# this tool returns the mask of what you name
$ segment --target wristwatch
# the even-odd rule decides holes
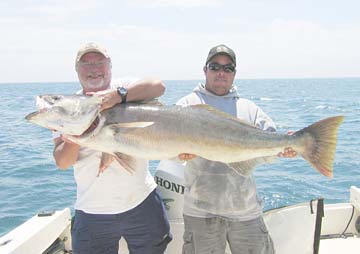
[[[117,93],[120,95],[121,99],[121,104],[126,103],[126,99],[128,92],[128,90],[126,88],[122,87],[118,87],[117,89]]]

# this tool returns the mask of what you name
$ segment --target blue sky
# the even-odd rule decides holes
[[[77,81],[74,69],[74,58],[79,46],[88,41],[95,41],[104,45],[112,56],[114,77],[129,75],[141,77],[153,76],[165,79],[203,79],[202,67],[210,47],[224,42],[236,51],[238,62],[237,78],[302,78],[325,77],[360,77],[360,17],[358,13],[360,2],[353,0],[334,1],[330,0],[298,0],[163,0],[101,1],[85,0],[41,1],[13,0],[0,2],[0,53],[2,57],[0,67],[2,71],[0,82],[28,82]]]

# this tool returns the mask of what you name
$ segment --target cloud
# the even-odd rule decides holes
[[[238,77],[244,78],[249,77],[254,78],[348,76],[360,76],[360,52],[358,48],[360,41],[360,25],[355,22],[350,25],[333,25],[315,20],[297,18],[269,18],[263,19],[238,15],[221,15],[214,17],[212,9],[202,20],[196,20],[196,12],[189,11],[193,16],[187,20],[174,20],[170,25],[160,18],[156,9],[152,10],[150,15],[147,9],[140,14],[151,18],[149,23],[146,18],[138,22],[139,18],[132,19],[132,11],[139,10],[123,5],[119,9],[124,16],[115,12],[110,16],[102,15],[104,6],[94,2],[83,1],[75,3],[68,9],[52,1],[45,4],[34,5],[23,9],[8,6],[6,10],[13,9],[11,15],[0,15],[0,30],[2,34],[0,53],[4,64],[0,66],[3,71],[0,82],[9,81],[53,81],[76,80],[73,67],[73,63],[77,48],[86,41],[97,41],[108,48],[113,58],[114,75],[131,74],[142,77],[154,75],[166,79],[202,78],[202,66],[209,49],[216,44],[225,43],[236,51],[239,61]],[[213,17],[211,27],[205,24],[206,17]],[[202,1],[195,1],[197,5],[206,3]],[[64,5],[71,5],[71,1],[65,1]],[[166,3],[159,1],[149,1],[153,3]],[[172,10],[167,9],[166,13],[170,15]],[[222,4],[221,0],[212,3]],[[138,4],[146,1],[136,0]],[[174,19],[182,16],[175,15]],[[0,3],[0,7],[6,7]]]
[[[211,7],[215,7],[220,5],[225,1],[223,0],[133,0],[132,3],[139,7],[152,8],[183,8],[181,9],[190,8]]]
[[[360,26],[344,28],[329,28],[313,22],[276,19],[270,23],[257,26],[257,31],[247,33],[236,39],[241,46],[236,49],[247,61],[239,63],[247,75],[255,77],[259,75],[265,77],[316,77],[359,76],[360,62],[360,52],[356,50],[356,45],[360,44]]]
[[[50,24],[51,22],[58,21],[64,21],[63,26],[67,23],[69,19],[76,17],[79,15],[89,15],[103,5],[97,1],[93,0],[80,0],[74,1],[68,0],[58,1],[54,0],[42,1],[18,1],[14,0],[9,4],[0,3],[0,7],[5,15],[1,16],[11,16],[21,19],[27,19],[28,24],[39,22],[43,21],[42,25]]]

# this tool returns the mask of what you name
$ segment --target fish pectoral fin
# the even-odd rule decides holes
[[[113,155],[103,152],[102,154],[100,163],[99,168],[98,175],[96,176],[98,176],[108,168],[110,164],[114,161],[115,158],[114,155]]]
[[[276,156],[269,156],[265,157],[262,157],[251,159],[250,160],[237,162],[231,163],[228,164],[230,168],[232,168],[236,173],[246,177],[250,176],[255,166],[262,164],[265,164],[274,162],[277,158]]]
[[[154,124],[154,122],[128,122],[126,123],[122,123],[110,124],[109,126],[112,128],[142,128],[150,126]]]
[[[114,157],[117,162],[127,171],[132,175],[135,170],[136,163],[135,159],[131,156],[118,152],[114,153],[115,156]]]

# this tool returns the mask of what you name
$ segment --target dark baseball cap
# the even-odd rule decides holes
[[[206,66],[210,60],[215,56],[219,54],[223,54],[229,56],[234,65],[236,66],[236,57],[235,53],[232,49],[225,45],[224,44],[220,44],[210,49],[206,62]]]

